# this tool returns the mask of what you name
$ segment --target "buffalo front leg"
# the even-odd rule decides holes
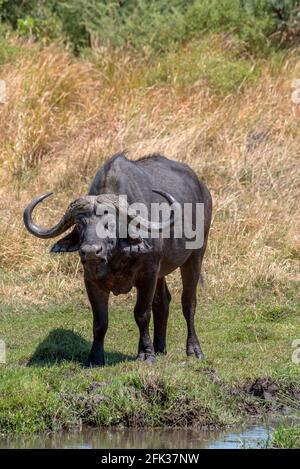
[[[154,295],[156,284],[156,278],[152,279],[148,279],[142,282],[137,285],[137,301],[135,306],[134,313],[135,319],[139,329],[140,335],[139,341],[138,350],[137,360],[144,361],[151,363],[155,363],[155,354],[153,344],[150,335],[149,330],[149,326],[151,315],[152,303]]]
[[[102,366],[105,364],[104,349],[104,339],[108,325],[108,300],[109,294],[98,287],[98,286],[85,278],[85,283],[86,289],[93,313],[93,343],[87,362],[88,367]]]
[[[201,348],[195,329],[194,320],[197,302],[197,287],[200,275],[202,259],[197,252],[194,256],[193,253],[181,268],[181,273],[183,286],[182,299],[181,297],[183,314],[185,318],[187,326],[187,337],[186,352],[188,356],[194,356],[199,359],[204,359],[204,355]]]
[[[152,306],[154,325],[154,342],[153,342],[155,353],[159,354],[161,353],[166,354],[166,338],[167,324],[169,313],[169,304],[171,300],[171,296],[169,291],[164,277],[159,279],[158,279]]]

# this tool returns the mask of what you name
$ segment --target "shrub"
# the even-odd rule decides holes
[[[61,38],[70,44],[75,52],[79,52],[82,48],[91,46],[120,47],[130,47],[145,52],[164,52],[173,48],[178,44],[205,34],[209,31],[224,31],[238,37],[249,51],[267,51],[274,45],[288,45],[298,40],[300,35],[299,0],[216,0],[192,0],[188,3],[184,0],[159,0],[150,2],[146,0],[76,0],[65,1],[51,0],[46,1],[30,0],[26,1],[18,0],[11,2],[7,0],[0,0],[0,19],[9,23],[21,34],[36,38],[56,39]]]

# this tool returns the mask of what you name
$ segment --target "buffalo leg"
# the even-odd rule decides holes
[[[154,347],[155,353],[166,353],[166,336],[167,324],[169,312],[169,304],[171,300],[171,296],[169,291],[164,277],[159,279],[158,279],[155,293],[153,301],[152,306],[154,325]]]
[[[100,289],[96,284],[90,282],[89,280],[85,279],[85,283],[86,289],[93,313],[93,343],[87,362],[87,366],[93,367],[96,366],[102,366],[105,364],[104,351],[104,339],[108,325],[108,300],[109,294]]]
[[[195,330],[194,319],[197,302],[197,286],[200,276],[202,260],[201,252],[194,252],[181,268],[181,273],[183,286],[182,299],[181,297],[183,313],[187,324],[187,337],[186,352],[188,356],[194,356],[199,359],[205,359]]]
[[[155,354],[153,344],[150,335],[149,330],[149,326],[151,315],[152,303],[154,295],[156,284],[156,280],[150,279],[152,280],[145,281],[137,285],[137,301],[135,306],[134,313],[135,319],[139,329],[140,334],[137,359],[141,361],[147,361],[151,363],[155,362]]]

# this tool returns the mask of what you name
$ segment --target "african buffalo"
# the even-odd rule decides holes
[[[210,192],[188,165],[168,159],[158,154],[153,154],[131,162],[124,152],[113,156],[99,169],[93,181],[87,196],[83,196],[71,203],[59,223],[49,229],[40,228],[31,220],[34,207],[52,193],[44,194],[31,201],[24,211],[24,223],[29,232],[40,238],[50,238],[60,235],[73,226],[73,230],[52,247],[51,252],[66,252],[79,251],[84,270],[84,278],[87,294],[93,310],[93,344],[88,359],[88,366],[104,366],[104,339],[108,325],[108,302],[110,291],[116,295],[129,292],[135,286],[137,290],[137,297],[134,314],[140,333],[137,359],[155,362],[155,353],[166,353],[166,331],[171,297],[164,277],[180,266],[183,288],[181,300],[183,313],[187,324],[187,354],[202,359],[203,355],[194,327],[194,318],[196,306],[196,290],[201,274],[201,267],[206,247],[211,220],[212,204]],[[149,209],[152,203],[167,202],[172,207],[167,223],[160,212],[158,221],[148,223],[145,217],[136,214],[136,228],[145,234],[151,230],[151,237],[130,234],[129,229],[125,236],[120,236],[120,227],[118,223],[113,236],[109,236],[110,231],[108,215],[111,209],[116,209],[117,219],[126,214],[125,220],[128,226],[134,218],[131,207],[135,202],[142,203]],[[203,212],[202,226],[203,242],[196,248],[187,245],[187,236],[183,233],[179,237],[175,235],[175,217],[173,204],[182,209],[185,203],[192,207],[192,219],[188,220],[189,228],[196,227],[196,206],[202,206]],[[154,338],[152,342],[149,332],[151,310],[153,311],[154,327]],[[127,205],[118,203],[120,195],[127,197]],[[170,237],[164,235],[165,227],[169,227]],[[96,209],[100,205],[108,209],[100,212]],[[183,210],[178,219],[183,222]],[[99,231],[106,234],[99,237]]]

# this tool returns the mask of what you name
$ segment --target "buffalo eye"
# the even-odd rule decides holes
[[[79,236],[81,237],[83,233],[84,229],[84,221],[81,219],[77,219],[76,222],[76,226]]]

